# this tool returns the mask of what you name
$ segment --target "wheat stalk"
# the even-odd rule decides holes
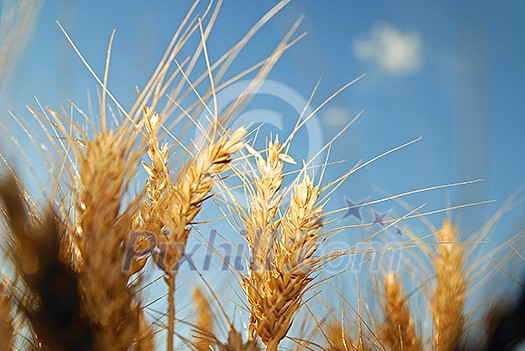
[[[408,309],[407,302],[407,297],[402,290],[395,273],[391,272],[384,276],[384,287],[385,293],[384,300],[385,320],[381,329],[381,336],[391,350],[406,351],[415,351],[422,350],[419,339],[416,334],[413,320]]]
[[[214,184],[214,177],[226,171],[231,157],[244,146],[242,139],[247,132],[243,127],[230,134],[226,132],[219,140],[210,142],[207,147],[203,147],[200,151],[186,166],[181,169],[175,181],[161,200],[161,220],[167,230],[168,236],[159,236],[160,246],[165,249],[166,255],[161,259],[157,255],[156,262],[166,273],[165,280],[168,286],[168,350],[174,349],[172,345],[175,316],[174,302],[175,284],[175,276],[178,270],[177,265],[184,252],[190,230],[189,226],[200,210],[202,203],[208,196]]]
[[[437,351],[449,351],[453,350],[458,346],[463,330],[465,322],[463,312],[465,302],[466,278],[463,268],[464,255],[462,246],[457,240],[457,229],[447,220],[436,234],[437,256],[434,261],[437,277],[437,283],[431,301],[431,309],[433,318],[434,330],[434,346]]]

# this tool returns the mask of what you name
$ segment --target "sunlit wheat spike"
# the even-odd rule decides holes
[[[433,294],[431,302],[431,307],[434,329],[434,346],[437,351],[448,351],[455,350],[459,343],[463,332],[465,323],[464,314],[466,283],[466,277],[463,269],[464,261],[464,251],[462,245],[458,242],[457,229],[453,227],[450,221],[446,220],[441,229],[436,234],[437,255],[434,262],[437,278],[436,287]]]
[[[384,299],[384,311],[385,317],[384,322],[381,328],[381,337],[390,348],[391,350],[404,351],[418,351],[422,350],[419,339],[416,334],[413,321],[408,308],[408,300],[406,295],[403,291],[395,273],[392,272],[385,275],[384,280],[384,288],[385,292]]]
[[[277,140],[269,143],[266,158],[253,150],[249,150],[256,159],[258,175],[249,181],[250,207],[248,213],[240,212],[250,250],[250,267],[248,276],[242,279],[243,290],[247,296],[250,307],[250,317],[249,336],[252,340],[258,335],[268,350],[276,350],[280,342],[287,334],[291,326],[294,314],[302,304],[303,295],[312,279],[311,275],[318,262],[313,256],[319,244],[319,232],[323,224],[322,207],[316,203],[321,192],[308,175],[298,178],[294,184],[289,206],[279,218],[277,218],[284,193],[280,191],[283,177],[283,162],[290,158],[284,153],[284,149]]]
[[[185,246],[189,233],[189,226],[200,211],[202,204],[208,197],[214,185],[215,177],[226,171],[232,156],[244,146],[243,139],[246,132],[243,127],[231,133],[227,132],[217,140],[210,142],[205,146],[180,169],[172,183],[168,184],[168,188],[158,201],[158,217],[163,226],[169,231],[168,237],[159,237],[159,241],[168,241],[168,250],[163,262],[156,262],[160,267],[167,271],[174,268],[182,253],[179,246]]]
[[[159,207],[161,199],[168,189],[170,184],[170,174],[168,164],[168,144],[164,144],[161,148],[159,144],[158,133],[160,126],[159,115],[155,112],[151,112],[148,108],[144,108],[144,121],[146,136],[148,143],[148,156],[151,161],[151,165],[143,161],[142,164],[148,175],[148,179],[145,186],[146,191],[138,213],[134,217],[133,225],[134,229],[140,229],[157,233],[161,231],[163,225],[159,215],[161,211]]]
[[[190,232],[190,226],[200,210],[203,202],[208,198],[212,190],[217,176],[226,171],[233,155],[245,146],[243,140],[246,133],[245,128],[240,128],[232,132],[226,131],[218,138],[210,131],[207,141],[181,168],[172,181],[167,167],[168,151],[167,145],[159,149],[157,137],[159,119],[156,113],[150,115],[146,108],[145,112],[146,124],[146,132],[149,137],[148,155],[153,163],[150,165],[143,163],[149,177],[146,187],[146,197],[142,204],[140,214],[133,220],[133,226],[143,229],[153,230],[159,244],[164,250],[165,255],[153,254],[153,258],[158,267],[165,272],[165,281],[168,286],[168,350],[173,350],[173,333],[175,322],[175,308],[174,304],[175,280],[178,263],[184,253],[185,248]],[[160,228],[166,229],[161,233]]]
[[[277,225],[275,218],[279,209],[280,204],[283,195],[279,193],[282,184],[284,163],[279,156],[283,152],[283,147],[276,141],[270,142],[266,152],[268,157],[264,158],[256,152],[255,154],[257,166],[260,175],[255,178],[253,184],[254,189],[250,189],[252,196],[250,206],[250,213],[243,217],[243,223],[245,227],[249,246],[251,251],[251,267],[263,267],[268,259],[267,254],[271,252]],[[250,183],[250,179],[246,179],[246,183]]]

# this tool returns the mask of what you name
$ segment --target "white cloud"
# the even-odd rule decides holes
[[[356,57],[365,62],[371,62],[377,64],[384,70],[391,73],[406,74],[414,73],[418,71],[422,64],[422,50],[421,39],[418,33],[414,32],[408,32],[404,33],[392,26],[382,23],[374,25],[370,36],[356,41],[353,46],[353,52]]]
[[[334,127],[338,127],[343,125],[349,121],[350,114],[349,111],[341,107],[331,107],[326,109],[323,116],[323,121],[328,125]]]

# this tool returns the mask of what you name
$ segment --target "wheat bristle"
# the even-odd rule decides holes
[[[466,276],[463,270],[464,255],[463,248],[458,241],[457,234],[457,229],[447,220],[436,234],[437,256],[434,262],[437,278],[436,287],[433,294],[431,302],[431,309],[433,318],[434,330],[434,346],[437,351],[451,351],[457,348],[462,334],[465,322],[463,312],[465,302],[466,280]]]

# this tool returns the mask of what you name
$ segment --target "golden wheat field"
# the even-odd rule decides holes
[[[67,106],[47,106],[46,101],[16,101],[27,107],[25,115],[2,110],[0,154],[0,351],[17,350],[214,350],[227,351],[478,350],[517,350],[525,335],[525,295],[523,291],[525,228],[517,228],[495,247],[488,245],[500,221],[524,202],[522,188],[498,202],[498,209],[473,232],[461,233],[462,212],[492,203],[491,198],[430,208],[412,199],[455,188],[467,188],[481,182],[476,178],[427,185],[358,201],[340,202],[343,187],[374,164],[416,146],[421,138],[397,138],[397,144],[355,163],[332,157],[332,150],[367,113],[354,113],[327,138],[313,137],[311,131],[321,129],[317,116],[348,90],[355,89],[367,79],[361,71],[326,94],[319,81],[295,107],[296,113],[285,118],[293,127],[274,134],[263,125],[274,120],[263,100],[257,116],[245,114],[258,95],[294,94],[276,81],[271,72],[301,68],[278,65],[308,34],[302,28],[304,18],[286,18],[286,29],[269,52],[257,49],[258,33],[271,24],[291,1],[277,1],[227,48],[218,48],[213,34],[221,23],[221,2],[181,2],[182,13],[154,68],[144,84],[133,86],[131,104],[121,102],[112,92],[112,68],[123,55],[114,53],[119,31],[106,33],[103,53],[81,49],[74,34],[59,21],[56,30],[97,88],[85,104],[69,101]],[[43,2],[22,0],[3,2],[0,29],[0,84],[5,92],[13,81],[8,78],[36,27]],[[362,218],[364,211],[380,203],[396,208],[385,214],[371,210],[374,219]],[[259,55],[245,66],[247,49]],[[95,68],[88,57],[98,56]],[[308,128],[309,146],[303,139]],[[404,169],[402,158],[395,166]]]

